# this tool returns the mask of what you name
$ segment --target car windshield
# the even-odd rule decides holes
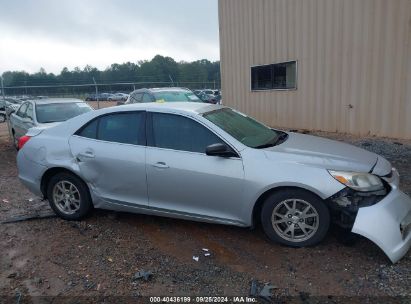
[[[40,104],[36,105],[36,115],[38,123],[43,123],[62,122],[79,115],[88,112],[92,110],[90,106],[82,102],[76,103],[60,103]]]
[[[229,108],[224,108],[203,114],[202,116],[226,132],[246,146],[253,148],[263,148],[275,145],[280,135],[275,131],[267,127],[246,115]]]
[[[182,102],[186,101],[197,102],[201,102],[201,101],[193,92],[189,91],[160,91],[162,92],[157,92],[153,93],[156,102]]]

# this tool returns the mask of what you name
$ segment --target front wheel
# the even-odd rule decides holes
[[[321,199],[312,193],[304,190],[296,189],[286,189],[288,190],[279,191],[272,194],[266,199],[262,207],[261,218],[263,229],[267,236],[272,240],[293,247],[299,247],[312,246],[318,244],[325,236],[328,230],[330,222],[329,210]]]
[[[52,177],[47,188],[47,196],[51,207],[57,215],[66,220],[80,220],[89,214],[93,208],[92,203],[87,185],[78,177],[69,173],[63,172]]]
[[[4,123],[6,120],[6,115],[2,113],[0,113],[0,123]]]

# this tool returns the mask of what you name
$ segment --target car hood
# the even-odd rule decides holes
[[[380,157],[376,154],[354,146],[336,141],[314,136],[288,132],[289,138],[280,145],[264,149],[266,156],[270,159],[276,160],[280,159],[286,161],[300,163],[306,165],[320,167],[327,169],[360,172],[372,172],[379,175],[383,175],[388,174],[391,169],[390,165],[384,158]]]

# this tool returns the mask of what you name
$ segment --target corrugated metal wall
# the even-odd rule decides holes
[[[223,101],[225,105],[231,106],[273,126],[343,132],[405,138],[411,138],[411,0],[219,0],[220,43]],[[298,60],[298,89],[294,91],[278,91],[250,92],[250,66],[280,62]]]

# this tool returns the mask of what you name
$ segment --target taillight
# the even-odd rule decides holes
[[[18,142],[18,148],[19,150],[23,148],[24,145],[28,142],[31,137],[29,136],[24,136],[20,137],[20,138]]]

